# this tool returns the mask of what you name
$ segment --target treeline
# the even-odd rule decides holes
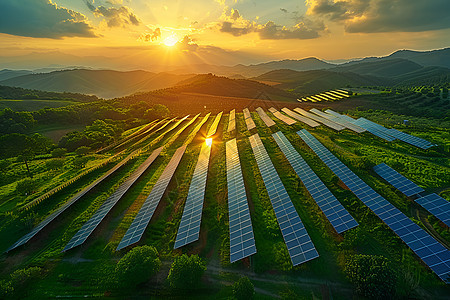
[[[94,95],[88,95],[76,93],[64,92],[53,92],[37,90],[26,89],[18,87],[0,86],[0,99],[25,99],[48,100],[66,100],[82,102],[88,102],[97,101],[100,99]]]

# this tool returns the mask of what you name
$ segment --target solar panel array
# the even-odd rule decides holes
[[[377,193],[346,166],[306,130],[302,130],[297,133],[305,142],[319,157],[360,200],[366,205],[387,225],[423,260],[443,281],[450,284],[450,251],[437,241],[425,231],[389,202]]]
[[[231,132],[231,131],[235,130],[236,126],[235,117],[235,109],[233,109],[232,111],[231,109],[229,116],[229,120],[227,132]]]
[[[386,134],[387,133],[395,138],[412,145],[425,150],[435,145],[432,144],[428,141],[424,139],[414,136],[408,134],[397,130],[392,128],[386,131]]]
[[[55,219],[67,209],[74,203],[100,183],[129,161],[133,157],[137,151],[135,151],[128,156],[117,164],[106,173],[72,197],[60,207],[52,213],[34,228],[27,234],[22,237],[15,243],[5,251],[8,252],[26,243],[38,233],[52,221]]]
[[[256,128],[256,126],[254,122],[248,109],[246,108],[244,109],[243,110],[244,117],[246,124],[247,128],[249,131],[255,128]]]
[[[253,230],[250,215],[240,163],[237,146],[236,139],[226,142],[226,157],[227,175],[228,197],[229,224],[230,234],[230,262],[232,263],[256,253],[256,249]]]
[[[282,183],[258,134],[255,134],[249,137],[249,138],[256,160],[272,205],[293,265],[295,266],[315,258],[319,256],[289,196]]]
[[[353,124],[354,124],[361,127],[365,129],[374,135],[379,137],[387,141],[393,141],[396,139],[390,135],[386,132],[387,129],[380,125],[361,117],[353,122]]]
[[[376,173],[401,192],[407,196],[410,197],[424,191],[424,189],[418,186],[414,183],[390,167],[384,163],[382,163],[372,168]]]
[[[275,125],[275,123],[265,112],[261,107],[257,107],[259,108],[256,108],[256,111],[262,120],[266,125],[266,126],[270,127],[274,125]]]
[[[198,240],[199,236],[202,214],[205,193],[207,174],[211,149],[211,145],[208,145],[205,141],[202,145],[200,153],[189,188],[188,194],[175,242],[174,249],[178,248],[190,243]]]
[[[223,113],[224,112],[220,112],[215,118],[212,125],[211,126],[208,131],[207,136],[208,137],[212,136],[216,133],[218,125],[220,121],[221,117]]]
[[[313,108],[309,111],[316,114],[333,122],[343,126],[355,132],[360,133],[365,132],[366,130],[344,119],[344,118],[329,114]]]
[[[127,231],[118,246],[116,250],[117,251],[137,242],[141,239],[143,234],[151,219],[174,173],[186,149],[186,145],[183,145],[176,150],[170,161],[153,187],[150,193]]]
[[[289,117],[284,115],[274,108],[272,106],[269,110],[275,117],[279,119],[285,123],[289,125],[292,125],[296,123],[296,121]]]
[[[314,120],[327,126],[328,127],[338,131],[345,129],[345,127],[324,118],[308,112],[300,108],[296,108],[293,110],[304,116]]]
[[[311,127],[316,127],[321,125],[317,122],[311,119],[305,117],[287,108],[283,108],[282,111],[293,118],[302,122],[310,126]]]
[[[186,139],[183,144],[185,145],[189,145],[190,143],[195,137],[197,133],[208,119],[209,119],[210,113],[209,113],[203,117],[203,118],[189,134],[189,135]]]
[[[184,130],[190,126],[191,124],[195,122],[198,117],[199,117],[200,113],[195,116],[188,122],[185,124],[174,134],[164,143],[164,150],[165,150],[169,149],[173,142],[182,134]]]
[[[152,152],[152,153],[121,185],[108,197],[100,207],[94,214],[81,228],[68,243],[63,250],[63,252],[71,249],[75,247],[84,243],[89,236],[95,229],[114,206],[123,196],[136,181],[154,161],[160,153],[162,151],[162,147],[160,147]]]
[[[436,194],[432,193],[423,197],[421,197],[415,200],[416,202],[444,223],[450,228],[450,202]]]
[[[295,149],[282,132],[278,131],[272,135],[278,145],[301,180],[313,198],[332,225],[339,234],[347,230],[358,226],[358,223],[354,219],[325,185]]]

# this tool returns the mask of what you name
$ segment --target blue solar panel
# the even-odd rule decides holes
[[[347,187],[384,222],[431,268],[443,281],[450,284],[450,251],[441,244],[394,206],[378,194],[338,159],[314,137],[307,130],[302,130],[297,133],[305,142]]]
[[[415,201],[424,208],[448,226],[450,227],[450,202],[445,199],[434,193],[416,199]]]
[[[202,146],[195,170],[190,185],[189,190],[184,209],[177,235],[174,247],[175,249],[183,246],[198,240],[199,236],[202,214],[205,192],[206,183],[209,160],[211,149],[211,145],[205,142]]]
[[[135,218],[119,244],[116,250],[117,251],[139,241],[144,233],[166,189],[186,149],[186,145],[185,145],[178,148],[156,183],[155,184]]]
[[[155,160],[162,150],[162,147],[161,147],[153,151],[153,152],[127,179],[127,180],[118,187],[111,196],[108,197],[105,201],[89,220],[85,223],[69,242],[63,250],[63,252],[71,249],[79,245],[83,244],[90,235],[101,222],[108,213],[114,206],[123,196],[128,190],[145,171],[153,162]]]
[[[258,134],[253,134],[249,139],[260,171],[277,219],[293,265],[298,265],[315,258],[319,256],[298,214],[273,165],[266,151]]]
[[[365,129],[374,135],[379,137],[387,141],[394,141],[395,139],[394,137],[387,133],[387,129],[384,127],[380,125],[361,117],[361,118],[358,119],[353,121],[353,125],[354,124]]]
[[[410,197],[424,191],[424,189],[418,186],[414,183],[384,163],[381,163],[373,168],[376,173],[397,189],[407,196]]]
[[[230,233],[230,262],[232,263],[256,253],[256,249],[252,225],[245,189],[239,158],[236,139],[226,142],[226,158],[227,174],[228,196],[229,225]]]
[[[433,146],[430,142],[421,138],[414,136],[408,134],[397,130],[392,128],[387,130],[387,133],[400,140],[410,144],[417,147],[425,150]]]
[[[354,219],[336,198],[309,166],[306,162],[293,147],[284,134],[279,131],[273,134],[272,135],[280,148],[299,177],[311,195],[332,225],[339,234],[347,230],[358,226],[358,224]]]

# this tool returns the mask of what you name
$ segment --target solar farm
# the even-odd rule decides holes
[[[329,109],[269,107],[180,116],[150,122],[112,144],[97,151],[103,159],[102,163],[59,185],[20,208],[23,213],[36,215],[34,223],[0,227],[0,233],[9,229],[8,238],[2,238],[3,257],[19,264],[53,262],[53,268],[66,268],[75,262],[81,262],[87,268],[79,271],[80,280],[89,280],[92,291],[99,277],[110,273],[116,261],[136,246],[152,245],[158,250],[164,263],[182,254],[197,254],[207,261],[207,274],[211,284],[224,278],[242,273],[252,277],[256,287],[273,284],[265,274],[270,273],[287,285],[295,287],[302,297],[329,294],[329,298],[346,299],[353,294],[353,288],[344,275],[346,257],[358,254],[386,256],[393,264],[398,264],[398,276],[418,276],[428,284],[420,287],[429,295],[442,295],[449,291],[450,277],[450,202],[424,179],[406,178],[388,158],[391,152],[401,156],[403,160],[420,161],[424,172],[432,173],[433,164],[422,163],[421,159],[437,151],[439,145],[424,138],[382,125],[363,117],[357,118]],[[335,90],[306,98],[301,101],[331,101],[350,96],[345,90]],[[160,296],[163,284],[156,279],[155,286],[147,296]],[[359,155],[375,148],[378,154],[362,159]],[[55,297],[63,292],[64,280],[56,279],[61,289],[48,297]],[[296,281],[309,282],[303,296]],[[80,297],[84,291],[75,289],[74,297]],[[97,274],[88,273],[94,268],[98,268]],[[406,290],[408,282],[401,282]],[[445,184],[447,174],[441,178]],[[45,290],[45,284],[37,289]]]

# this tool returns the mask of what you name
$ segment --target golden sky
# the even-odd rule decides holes
[[[149,0],[1,0],[0,5],[0,68],[15,66],[45,67],[51,65],[81,65],[95,67],[126,69],[149,69],[153,66],[195,64],[205,63],[223,65],[246,64],[283,59],[299,59],[312,56],[327,60],[347,59],[358,57],[387,55],[399,49],[427,50],[448,47],[450,39],[450,0],[309,0],[305,1],[209,0],[173,1]]]

